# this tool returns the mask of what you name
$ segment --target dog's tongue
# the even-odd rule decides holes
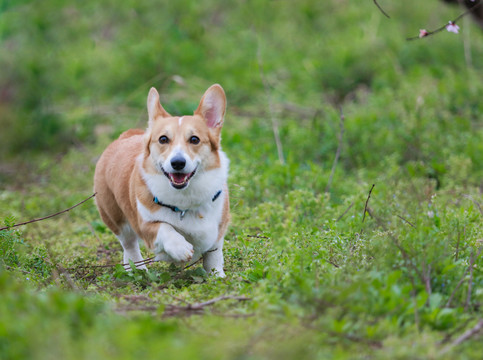
[[[172,181],[173,182],[176,184],[184,184],[188,179],[190,174],[176,173],[171,173],[169,174]]]

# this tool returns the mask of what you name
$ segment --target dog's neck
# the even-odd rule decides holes
[[[169,208],[170,209],[174,212],[178,212],[180,215],[180,220],[184,220],[183,219],[185,215],[191,209],[181,209],[176,206],[166,204],[161,201],[155,196],[154,196],[153,200],[157,205]],[[212,199],[212,202],[215,202],[221,194],[223,190],[218,190],[215,194]]]

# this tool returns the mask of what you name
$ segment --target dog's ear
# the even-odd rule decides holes
[[[152,87],[149,92],[147,100],[147,106],[149,118],[149,127],[151,128],[152,124],[158,116],[159,117],[170,117],[171,115],[165,111],[165,110],[160,103],[159,96],[158,92],[157,91],[154,87]]]
[[[199,115],[204,118],[208,127],[213,128],[220,128],[223,124],[225,114],[226,104],[226,99],[224,91],[222,87],[217,84],[211,85],[211,87],[207,89],[202,98],[198,107],[195,112],[195,115]]]

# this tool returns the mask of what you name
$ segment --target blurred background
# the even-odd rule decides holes
[[[176,116],[194,112],[205,89],[217,82],[227,91],[228,107],[221,141],[230,161],[229,184],[232,222],[224,244],[226,280],[207,278],[199,266],[183,271],[165,264],[150,264],[150,271],[123,271],[121,250],[120,244],[100,219],[92,199],[67,214],[19,228],[0,231],[0,359],[118,359],[147,358],[200,359],[481,359],[482,340],[476,336],[449,350],[443,348],[481,323],[483,304],[482,210],[483,170],[483,34],[480,15],[458,17],[470,8],[482,14],[481,0],[377,1],[389,18],[372,1],[326,0],[83,0],[0,0],[0,222],[9,225],[62,211],[92,195],[94,165],[105,147],[125,129],[147,126],[146,97],[151,86],[157,87],[166,110]],[[186,307],[228,294],[247,296],[251,301],[230,301],[208,308],[203,316],[165,318],[172,303]],[[460,33],[449,33],[443,27],[456,18]],[[438,33],[419,40],[420,29],[441,29]],[[143,247],[145,258],[153,255]]]
[[[407,37],[418,36],[419,29],[436,30],[465,10],[446,1],[378,1],[379,5],[392,17],[387,19],[371,1],[353,2],[341,0],[319,1],[314,0],[178,1],[72,1],[52,0],[32,1],[1,1],[0,14],[0,180],[4,184],[26,176],[20,172],[22,165],[30,169],[39,154],[62,156],[70,149],[83,149],[105,135],[103,146],[128,127],[145,127],[146,119],[145,101],[149,87],[154,86],[160,91],[162,104],[173,114],[192,113],[204,90],[213,83],[220,83],[227,92],[229,104],[225,148],[246,151],[243,144],[264,143],[256,149],[260,158],[300,163],[313,162],[330,169],[338,143],[340,105],[346,115],[342,164],[346,170],[365,168],[377,170],[387,167],[381,157],[392,156],[395,164],[406,166],[412,171],[440,178],[450,170],[452,156],[471,164],[472,174],[483,175],[481,113],[483,33],[470,15],[459,20],[460,34],[442,32],[422,40],[406,41]],[[273,121],[277,125],[283,149],[275,150]]]

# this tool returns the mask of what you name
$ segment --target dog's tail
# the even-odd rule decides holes
[[[144,134],[144,130],[138,129],[129,129],[121,134],[118,139],[120,140],[129,138],[136,135],[142,135]]]

